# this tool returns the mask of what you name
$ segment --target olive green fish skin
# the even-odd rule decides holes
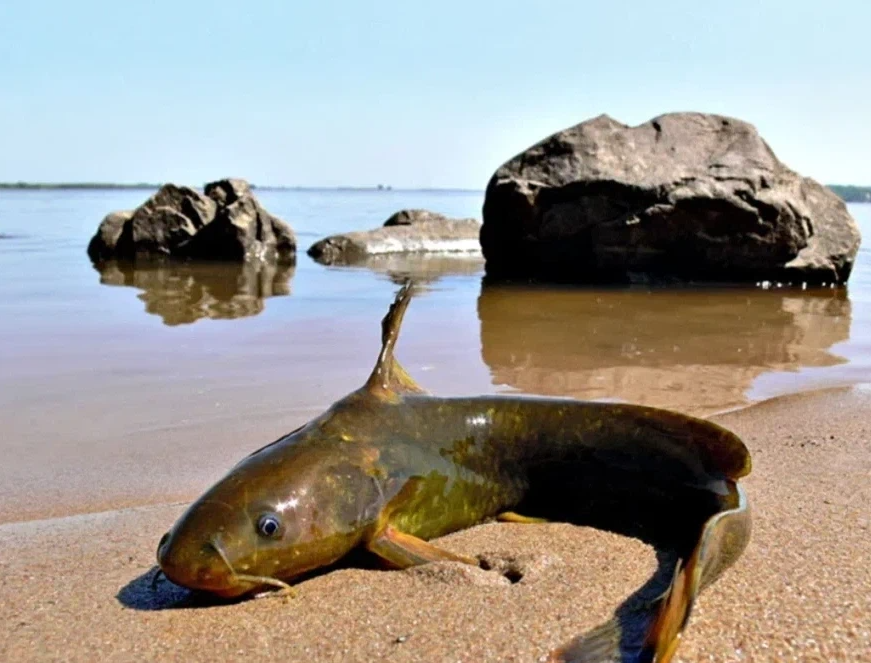
[[[367,383],[300,428],[247,456],[190,506],[158,544],[157,561],[167,577],[179,585],[231,598],[285,583],[309,571],[332,564],[357,549],[365,549],[390,564],[401,567],[447,558],[474,563],[425,542],[510,511],[532,518],[594,526],[632,536],[677,553],[680,561],[667,592],[551,652],[548,661],[581,662],[629,661],[669,663],[698,595],[738,559],[750,538],[750,511],[738,480],[752,470],[749,452],[738,437],[714,423],[673,412],[637,405],[536,397],[492,396],[441,398],[424,393],[393,358],[393,348],[411,291],[404,287],[382,323],[383,348]]]
[[[216,538],[237,573],[288,579],[335,561],[374,534],[373,528],[389,523],[401,531],[427,540],[470,526],[521,504],[530,494],[530,477],[543,471],[553,477],[556,466],[576,475],[581,465],[596,475],[607,469],[612,484],[617,472],[631,478],[632,492],[639,493],[639,476],[654,486],[660,476],[691,491],[710,492],[726,479],[707,455],[706,447],[689,445],[669,432],[669,413],[639,406],[574,401],[567,399],[499,397],[441,398],[414,394],[383,401],[363,391],[353,393],[301,429],[250,455],[197,501],[180,520],[162,550],[160,564],[169,578],[183,585],[231,596],[258,589],[235,581],[232,572],[208,543]],[[566,514],[571,522],[577,503],[555,498],[536,500],[532,515],[552,519]],[[283,535],[274,540],[257,533],[257,519],[270,512],[281,516]],[[735,463],[732,474],[741,475],[747,468]],[[698,422],[704,428],[709,438],[712,423]]]

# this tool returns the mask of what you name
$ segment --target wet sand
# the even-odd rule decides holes
[[[0,660],[129,661],[178,659],[211,661],[255,657],[259,661],[534,661],[550,648],[607,619],[620,602],[645,583],[657,567],[653,551],[640,542],[593,530],[560,524],[542,525],[488,524],[443,538],[440,544],[459,553],[488,553],[496,565],[504,559],[523,576],[514,584],[500,573],[440,564],[409,571],[340,570],[299,584],[299,597],[288,601],[272,598],[211,607],[186,605],[186,592],[162,582],[153,593],[148,585],[157,541],[184,505],[165,503],[112,511],[0,525]],[[754,457],[754,472],[745,482],[754,513],[754,531],[750,546],[738,564],[700,598],[677,661],[871,661],[871,418],[871,391],[856,388],[785,397],[715,418],[744,437]],[[192,493],[171,496],[172,501],[195,497]]]

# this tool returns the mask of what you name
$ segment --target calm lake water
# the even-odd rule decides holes
[[[313,241],[332,233],[378,226],[399,208],[421,207],[455,216],[480,216],[482,192],[257,191],[264,206],[293,225],[301,246],[296,269],[265,271],[197,266],[132,271],[114,267],[99,274],[84,251],[99,222],[108,211],[137,207],[150,193],[141,191],[0,191],[0,263],[0,458],[0,522],[190,497],[245,453],[304,421],[362,383],[376,358],[379,324],[408,265],[399,260],[373,268],[324,268],[304,254]],[[398,349],[401,360],[422,385],[441,395],[520,392],[633,401],[707,414],[786,392],[871,381],[871,257],[863,247],[848,290],[812,292],[750,289],[674,291],[482,287],[480,260],[410,265],[432,276],[424,293],[412,302]],[[850,206],[866,238],[871,237],[871,204]]]

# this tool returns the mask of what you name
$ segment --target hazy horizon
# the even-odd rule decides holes
[[[248,182],[258,190],[364,191],[403,192],[424,192],[428,191],[439,192],[485,193],[487,187],[396,187],[388,185],[383,187],[369,185],[341,184],[330,186],[281,184],[269,184],[265,185],[254,182]],[[31,182],[18,180],[9,182],[4,181],[0,182],[0,188],[14,189],[43,188],[93,188],[143,189],[158,188],[165,184],[176,184],[181,186],[202,187],[206,182],[130,182]],[[825,186],[853,186],[863,189],[871,188],[871,185],[849,182],[821,182]],[[226,178],[219,177],[210,181],[215,181]]]
[[[443,192],[485,193],[485,187],[464,188],[460,187],[396,187],[386,184],[382,186],[374,185],[341,184],[330,186],[281,184],[260,184],[250,181],[243,177],[229,175],[225,177],[212,178],[208,181],[217,181],[223,179],[245,179],[252,186],[260,190],[315,190],[330,191],[334,190],[343,191],[381,191],[385,192],[396,191],[424,192],[428,191]],[[85,189],[115,188],[120,189],[144,189],[157,188],[166,184],[174,184],[182,186],[201,187],[208,182],[185,182],[177,181],[149,182],[113,182],[109,181],[97,182],[71,181],[41,182],[18,180],[11,181],[0,181],[0,189],[58,188]]]
[[[871,43],[865,34],[871,22],[871,5],[854,0],[837,3],[736,1],[715,11],[685,0],[656,3],[621,2],[590,6],[559,0],[535,7],[512,0],[495,3],[464,3],[448,0],[425,6],[389,1],[360,4],[346,1],[293,6],[273,0],[246,7],[224,1],[179,3],[157,0],[147,6],[86,0],[72,5],[54,0],[0,7],[0,53],[7,65],[0,70],[0,143],[5,157],[0,164],[0,182],[204,182],[233,174],[265,187],[370,187],[382,184],[398,189],[482,189],[497,166],[552,133],[603,113],[632,126],[667,112],[692,111],[726,114],[754,124],[784,164],[825,184],[870,184],[871,100],[864,63],[871,61]]]

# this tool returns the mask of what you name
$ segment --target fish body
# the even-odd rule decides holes
[[[551,653],[552,661],[607,661],[612,660],[669,661],[700,590],[716,579],[742,553],[750,534],[749,510],[738,480],[750,471],[750,457],[739,437],[714,423],[672,412],[638,405],[536,397],[490,396],[443,398],[424,393],[393,358],[393,347],[412,288],[405,286],[383,322],[383,350],[366,385],[345,397],[307,424],[246,457],[187,509],[158,545],[158,562],[168,578],[184,586],[234,598],[272,585],[280,587],[301,574],[333,563],[362,548],[398,569],[439,560],[478,562],[433,546],[427,541],[511,512],[531,521],[566,521],[620,532],[675,551],[681,560],[669,589],[637,614],[643,637],[627,638],[617,619]]]

